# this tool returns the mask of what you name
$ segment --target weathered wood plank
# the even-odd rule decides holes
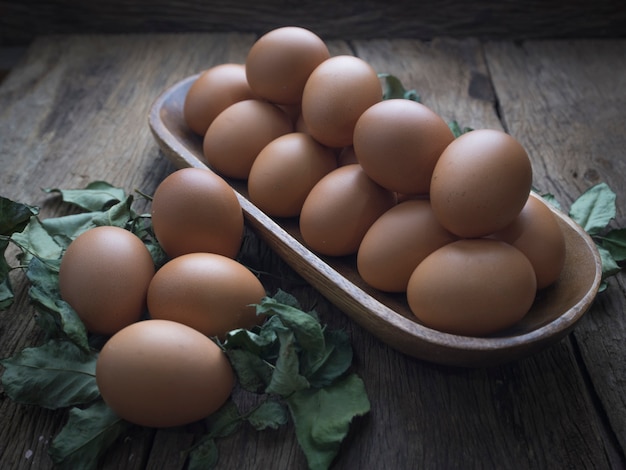
[[[617,194],[617,214],[615,226],[626,226],[626,188],[623,181],[626,171],[624,121],[626,117],[626,43],[622,41],[538,42],[516,45],[499,42],[486,44],[486,54],[503,119],[509,131],[520,139],[529,150],[533,161],[536,185],[544,191],[553,193],[566,209],[582,191],[600,182],[606,182]],[[599,295],[594,305],[575,331],[573,336],[580,351],[602,408],[624,453],[626,446],[626,406],[623,392],[626,381],[626,354],[623,339],[626,332],[624,279],[621,275],[610,281],[610,289]]]
[[[429,39],[440,36],[465,37],[469,36],[514,39],[529,38],[584,37],[623,37],[626,29],[626,10],[621,0],[573,0],[537,0],[494,2],[484,0],[469,3],[458,0],[409,2],[353,1],[336,2],[331,0],[271,2],[242,1],[235,3],[223,0],[202,1],[196,0],[174,0],[155,2],[144,0],[119,0],[82,3],[66,0],[44,3],[33,0],[23,0],[19,2],[0,2],[0,44],[17,44],[26,42],[37,35],[59,33],[135,33],[158,32],[227,32],[231,31],[260,33],[279,26],[290,24],[307,27],[327,38],[393,38],[404,37]]]
[[[372,403],[372,413],[355,424],[334,468],[495,468],[514,461],[518,468],[592,468],[624,465],[623,456],[608,436],[594,402],[594,388],[589,389],[577,358],[575,344],[569,338],[534,357],[505,366],[475,370],[456,369],[431,365],[406,357],[374,338],[306,286],[286,285],[307,307],[314,306],[331,328],[344,328],[350,336],[355,352],[355,369],[364,380]],[[212,64],[243,60],[255,36],[228,34],[221,35],[91,36],[48,37],[38,40],[0,88],[0,165],[11,170],[0,173],[2,195],[43,206],[45,216],[63,213],[58,204],[39,192],[39,187],[78,187],[94,179],[104,179],[132,191],[136,187],[149,194],[172,168],[159,153],[146,124],[147,114],[152,101],[163,88]],[[507,81],[491,83],[497,57],[492,49],[486,63],[480,41],[445,39],[433,41],[378,41],[332,42],[333,52],[353,51],[382,71],[393,73],[422,94],[425,103],[447,118],[472,127],[503,127],[495,108],[498,102],[510,130],[512,121],[504,98]],[[16,405],[1,394],[0,467],[51,468],[46,453],[51,439],[63,425],[63,413],[42,411]],[[247,427],[219,442],[220,468],[307,468],[290,425],[277,431],[258,433]],[[106,458],[105,468],[181,468],[181,453],[191,441],[189,433],[165,430],[157,432],[137,432],[114,447]],[[19,282],[17,306],[0,315],[0,356],[4,357],[40,339],[32,318],[32,309],[25,303],[25,283]],[[607,353],[591,357],[584,357],[598,366],[590,367],[593,386],[612,377],[602,377],[601,365],[619,369]],[[622,301],[621,292],[606,309],[606,316],[615,316]],[[557,74],[560,64],[547,61],[543,66],[544,75]],[[598,324],[595,336],[606,335],[612,324]],[[617,431],[626,421],[620,414],[610,426]],[[612,333],[614,342],[624,336],[619,329]],[[269,261],[279,273],[283,269],[277,261]],[[577,189],[564,182],[570,196]],[[555,56],[560,54],[559,43],[553,44]],[[529,73],[519,65],[516,74]],[[252,399],[241,397],[244,404]],[[617,402],[618,389],[612,398]]]

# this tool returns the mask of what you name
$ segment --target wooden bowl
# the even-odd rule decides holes
[[[303,244],[296,219],[272,219],[248,200],[245,182],[225,178],[237,193],[247,224],[288,264],[318,291],[352,319],[388,345],[410,356],[439,364],[471,367],[486,366],[503,363],[527,356],[563,338],[590,307],[598,291],[601,279],[601,261],[594,243],[584,230],[568,217],[551,207],[565,235],[567,251],[565,266],[559,281],[539,293],[530,312],[515,326],[490,337],[467,337],[440,332],[420,324],[409,309],[404,295],[389,295],[368,287],[357,275],[355,257],[321,257],[311,251]],[[184,121],[182,109],[187,91],[197,75],[193,75],[177,83],[163,92],[154,103],[149,114],[149,126],[163,153],[179,168],[188,167],[207,168],[202,151],[202,138],[188,129]]]

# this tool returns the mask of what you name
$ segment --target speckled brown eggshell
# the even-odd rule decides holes
[[[88,230],[79,235],[68,247],[61,260],[59,276],[60,297],[74,309],[88,331],[99,334],[110,335],[130,324],[139,320],[145,308],[147,288],[155,271],[153,259],[143,242],[134,234],[122,228],[111,226],[100,226]]]
[[[160,428],[185,425],[207,417],[224,404],[232,392],[235,378],[231,365],[222,350],[210,339],[196,330],[180,323],[164,320],[144,320],[126,327],[109,339],[100,352],[96,366],[96,381],[103,400],[119,417],[137,425]]]
[[[492,237],[509,243],[517,248],[528,257],[535,271],[537,279],[537,289],[544,289],[558,280],[565,262],[566,251],[565,238],[553,212],[538,196],[531,194],[526,204],[519,215],[510,226],[492,235]]]
[[[436,216],[443,226],[460,237],[481,237],[502,229],[513,222],[525,204],[530,192],[532,181],[532,172],[531,163],[523,146],[514,138],[505,132],[489,129],[480,129],[465,133],[448,145],[439,158],[433,172],[430,190],[431,203]]]
[[[260,209],[270,216],[281,217],[294,217],[299,215],[304,201],[315,184],[324,176],[337,167],[337,160],[333,150],[324,146],[307,134],[297,132],[284,135],[272,141],[259,153],[252,166],[248,179],[248,187],[249,199]]]
[[[415,101],[404,99],[388,99],[371,106],[361,115],[356,124],[354,132],[354,151],[359,162],[367,174],[382,186],[393,191],[408,194],[428,194],[433,171],[441,153],[454,140],[454,136],[448,125],[441,117],[428,107]]]
[[[422,260],[437,249],[456,240],[455,236],[441,226],[434,216],[428,200],[415,199],[402,202],[391,208],[376,220],[367,232],[360,245],[357,258],[357,269],[364,281],[376,289],[389,292],[405,292],[410,276]]]
[[[321,63],[311,74],[305,85],[302,98],[302,116],[307,130],[315,139],[328,146],[337,148],[352,145],[354,128],[358,119],[365,110],[376,103],[382,101],[382,87],[376,71],[365,61],[357,57],[345,55],[338,55],[330,58]]]
[[[532,306],[536,292],[536,279],[532,265],[526,256],[516,248],[502,241],[483,238],[459,240],[446,245],[432,253],[419,264],[411,276],[407,288],[407,298],[410,309],[425,326],[444,332],[467,336],[485,336],[510,327],[523,318]]]
[[[208,128],[203,140],[203,155],[210,166],[220,174],[226,177],[243,180],[247,179],[252,165],[259,153],[269,142],[282,135],[292,132],[294,127],[290,117],[286,112],[275,105],[261,100],[244,100],[229,106],[216,117]]]
[[[356,253],[365,233],[376,220],[396,203],[395,194],[382,187],[369,178],[357,163],[340,167],[323,177],[313,188],[303,204],[299,222],[301,234],[306,244],[316,252],[331,256],[342,256]]]
[[[300,102],[305,84],[312,71],[321,63],[330,57],[329,51],[323,40],[314,33],[307,29],[293,26],[288,26],[274,29],[261,36],[250,48],[246,61],[246,76],[252,90],[261,97],[271,102],[281,104],[294,104]]]
[[[157,271],[149,286],[147,298],[148,310],[152,318],[176,321],[191,327],[208,336],[223,339],[227,332],[239,328],[250,328],[262,322],[262,317],[256,315],[256,310],[253,304],[258,304],[265,295],[264,287],[256,276],[247,268],[233,259],[212,253],[191,253],[176,258],[168,262]]]
[[[172,258],[186,253],[201,252],[215,253],[234,258],[239,250],[243,239],[244,222],[242,209],[234,190],[219,176],[207,169],[195,168],[183,168],[167,176],[158,186],[153,196],[151,212],[153,228],[156,237],[164,251]]]
[[[218,114],[232,104],[239,101],[257,98],[250,88],[246,79],[245,67],[243,64],[225,63],[209,68],[201,73],[191,86],[185,98],[183,109],[184,120],[192,131],[199,135],[203,136],[211,123]]]

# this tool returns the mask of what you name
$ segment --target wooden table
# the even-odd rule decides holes
[[[372,404],[371,413],[355,423],[334,465],[338,469],[488,468],[553,469],[625,468],[626,464],[626,297],[623,276],[616,277],[568,338],[532,357],[511,364],[485,369],[462,369],[433,365],[402,355],[363,330],[307,286],[288,286],[304,305],[315,305],[325,323],[348,331],[355,353],[355,370],[363,379]],[[41,206],[43,218],[68,212],[57,199],[39,191],[43,187],[79,188],[96,179],[149,194],[173,168],[158,149],[146,122],[150,106],[161,91],[183,78],[217,63],[242,62],[255,37],[247,34],[211,34],[80,36],[51,36],[37,38],[0,86],[0,193],[8,198]],[[554,194],[565,208],[584,190],[599,182],[607,182],[618,194],[617,225],[626,223],[626,132],[626,40],[492,41],[441,38],[430,41],[388,40],[328,41],[332,54],[351,53],[368,60],[379,72],[391,72],[422,95],[423,101],[448,120],[457,120],[462,126],[505,129],[521,141],[532,157],[535,187]],[[50,442],[65,422],[67,413],[17,405],[2,394],[0,403],[0,469],[52,468],[47,452]],[[307,467],[290,425],[276,431],[256,432],[245,426],[236,435],[219,441],[220,468],[294,469]],[[195,439],[190,430],[139,430],[115,445],[105,459],[104,468],[184,468],[182,453]],[[42,340],[27,299],[27,283],[16,275],[16,304],[0,315],[0,358]]]

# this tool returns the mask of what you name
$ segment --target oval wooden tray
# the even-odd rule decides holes
[[[318,291],[352,319],[390,346],[408,355],[431,362],[448,365],[473,367],[499,364],[527,356],[563,338],[589,308],[597,293],[601,279],[601,261],[593,240],[570,218],[551,207],[565,235],[567,250],[565,266],[560,281],[539,293],[531,310],[516,326],[489,337],[468,337],[452,335],[434,330],[420,324],[411,313],[403,295],[388,295],[369,288],[357,275],[354,257],[321,257],[312,252],[303,244],[296,219],[275,220],[266,215],[248,200],[245,182],[225,179],[237,193],[247,224],[287,263]],[[182,80],[166,90],[155,100],[149,115],[149,126],[161,150],[178,168],[189,167],[207,168],[202,152],[202,139],[189,130],[184,121],[182,111],[186,93],[197,75]]]

